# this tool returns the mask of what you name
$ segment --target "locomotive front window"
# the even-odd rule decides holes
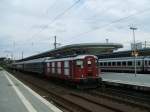
[[[83,68],[83,61],[81,60],[77,60],[76,62],[76,66],[82,68]]]

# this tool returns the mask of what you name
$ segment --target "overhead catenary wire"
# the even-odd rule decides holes
[[[95,29],[91,30],[78,34],[73,37],[75,37],[90,33],[90,32],[94,32],[95,30],[99,30],[104,28],[107,27],[108,27],[113,24],[124,20],[134,16],[138,14],[142,13],[150,9],[145,9],[147,10],[143,10],[130,15],[122,18],[120,18],[116,20],[112,21],[109,23],[102,26],[98,27]],[[49,25],[53,23],[64,15],[78,3],[82,0],[77,0],[76,2],[71,5],[71,6],[66,9],[61,13],[56,16],[48,25]],[[42,27],[42,30],[41,28],[42,32],[45,28],[46,27]],[[41,31],[38,31],[37,33],[38,35]]]
[[[146,9],[135,13],[133,14],[131,14],[127,16],[114,20],[113,21],[109,23],[96,28],[95,29],[83,32],[72,37],[73,38],[79,37],[86,34],[93,32],[97,30],[100,30],[109,26],[115,23],[117,23],[121,21],[125,20],[131,17],[135,16],[139,14],[141,14],[145,12],[150,11],[150,8]]]
[[[60,18],[73,8],[76,4],[77,4],[82,0],[78,0],[71,5],[71,6],[66,9],[61,13],[59,14],[55,17],[54,18],[50,23],[46,24],[47,25],[49,26],[50,25]],[[46,27],[42,27],[40,31],[39,31],[33,35],[31,36],[33,37],[38,34],[42,32],[45,28]]]
[[[52,6],[56,6],[54,5],[59,1],[55,0],[46,10],[45,13],[48,14],[49,10],[50,9],[54,7]]]

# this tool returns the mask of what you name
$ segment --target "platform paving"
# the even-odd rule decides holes
[[[147,87],[150,87],[150,74],[136,74],[136,75],[133,73],[115,73],[109,72],[106,72],[102,73],[102,80],[105,81],[119,83],[127,84],[131,85],[135,85]]]
[[[62,112],[61,110],[54,105],[50,103],[39,95],[32,90],[27,86],[25,85],[9,73],[8,72],[4,70],[0,70],[0,112]]]

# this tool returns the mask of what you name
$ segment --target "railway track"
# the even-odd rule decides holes
[[[28,75],[14,75],[26,83],[33,86],[39,90],[46,92],[48,94],[46,99],[50,100],[48,101],[52,101],[56,104],[64,109],[65,111],[70,112],[98,112],[102,111],[107,112],[126,112],[133,111],[133,110],[137,112],[148,112],[147,109],[143,108],[139,107],[141,108],[135,107],[138,105],[130,106],[129,105],[130,103],[127,105],[128,102],[119,103],[121,102],[121,99],[116,101],[117,100],[112,99],[112,97],[106,97],[106,95],[104,95],[100,97],[100,92],[93,90],[89,92],[85,91],[86,92],[82,92],[74,90],[67,88],[60,87],[57,86],[49,87],[50,83],[48,80],[43,80],[39,78]],[[16,73],[19,74],[21,73]]]
[[[124,112],[122,109],[118,108],[115,107],[115,109],[113,106],[107,105],[102,102],[100,102],[93,97],[93,98],[87,94],[86,96],[85,94],[83,95],[81,94],[71,93],[72,95],[80,98],[85,100],[89,102],[91,102],[95,104],[103,107],[113,111],[116,112]]]
[[[45,84],[40,85],[33,82],[35,81],[31,80],[33,81],[26,79],[24,76],[22,79],[21,77],[21,82],[22,81],[28,85],[29,85],[31,84],[33,88],[37,88],[38,90],[43,91],[47,94],[45,97],[45,98],[51,102],[55,103],[57,105],[62,108],[64,108],[62,109],[68,112],[78,112],[76,111],[83,112],[92,112],[87,109],[79,105],[74,103],[71,101],[64,99],[66,98],[62,96],[56,92],[48,89],[49,88],[45,88],[41,85],[45,85]],[[51,89],[53,89],[52,87]],[[20,79],[19,77],[18,78]]]
[[[121,111],[117,111],[114,109],[109,108],[106,106],[98,105],[90,101],[88,101],[82,98],[76,97],[78,96],[73,95],[73,93],[67,92],[61,89],[63,88],[61,88],[57,91],[52,91],[52,87],[51,89],[46,86],[42,86],[45,85],[42,80],[38,81],[40,83],[35,83],[38,82],[34,80],[38,80],[38,78],[30,77],[30,81],[29,78],[28,78],[23,77],[25,78],[21,78],[21,80],[22,80],[27,83],[32,85],[33,86],[34,86],[39,89],[49,94],[47,98],[48,98],[53,101],[53,102],[61,107],[62,107],[66,110],[70,112],[97,112],[101,111],[110,112],[119,112]],[[18,78],[20,79],[19,77]]]
[[[150,101],[149,96],[145,95],[148,96],[144,98],[144,97],[141,96],[143,95],[139,96],[134,96],[133,92],[132,94],[127,93],[129,92],[124,92],[120,90],[112,89],[106,89],[106,90],[102,92],[101,90],[97,90],[91,91],[88,93],[99,97],[107,98],[108,99],[112,99],[113,101],[120,102],[120,104],[122,103],[128,105],[132,107],[138,107],[138,108],[146,111],[150,111]]]
[[[148,94],[142,93],[139,91],[127,90],[116,88],[118,89],[112,88],[105,88],[105,92],[104,90],[105,94],[107,92],[109,94],[113,94],[118,96],[119,97],[124,98],[128,100],[133,100],[135,102],[139,102],[140,104],[144,104],[144,106],[148,106],[149,108],[150,102],[150,95]],[[104,91],[100,90],[98,91],[102,92]]]

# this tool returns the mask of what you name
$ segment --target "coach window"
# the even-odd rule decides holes
[[[107,62],[104,62],[104,66],[107,66]]]
[[[55,62],[52,62],[52,67],[55,67]]]
[[[78,67],[83,68],[83,61],[81,60],[77,60],[76,63],[77,68]],[[89,64],[92,65],[90,64],[92,63],[87,63],[89,67]]]
[[[61,62],[57,62],[57,73],[60,74],[61,74]]]
[[[121,63],[123,64],[121,65],[126,66],[126,62],[125,61]]]
[[[121,66],[121,62],[117,62],[117,66]]]
[[[57,62],[57,67],[60,68],[61,66],[61,62]]]
[[[50,67],[50,63],[47,63],[47,67]]]
[[[69,68],[69,61],[65,61],[64,64],[64,68]]]
[[[103,66],[103,62],[100,62],[100,66]]]
[[[147,66],[147,61],[145,59],[145,66]]]
[[[128,66],[132,66],[132,61],[128,61]]]
[[[114,62],[111,63],[113,64],[111,65],[116,66],[116,63]]]
[[[111,66],[111,62],[108,62],[108,66]]]
[[[150,61],[148,59],[147,64],[147,66],[150,66]]]
[[[141,66],[141,62],[139,60],[137,63],[138,66]]]
[[[150,61],[148,61],[148,66],[150,66]]]
[[[55,71],[55,62],[52,62],[52,72],[54,75]]]

